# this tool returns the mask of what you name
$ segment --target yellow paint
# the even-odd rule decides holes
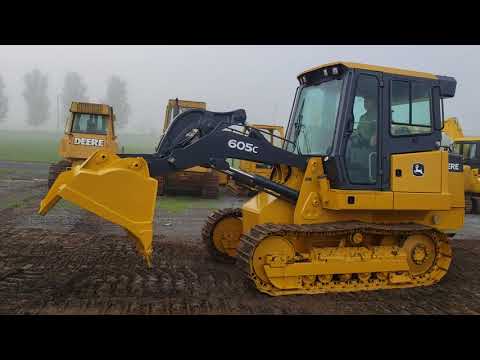
[[[444,125],[443,132],[450,137],[452,141],[456,140],[459,138],[463,138],[464,134],[461,126],[459,120],[455,117],[451,117],[446,120],[445,119]]]
[[[212,235],[213,245],[218,251],[231,257],[236,256],[237,248],[242,231],[242,220],[238,218],[234,217],[226,217],[218,222],[215,226]]]
[[[328,179],[324,176],[321,158],[311,158],[305,174],[294,170],[288,184],[292,188],[300,190],[300,195],[296,205],[284,201],[262,193],[246,203],[242,209],[244,220],[244,233],[255,225],[267,222],[284,223],[291,223],[285,220],[291,217],[283,215],[294,213],[293,224],[310,224],[340,221],[355,221],[396,223],[409,222],[415,222],[433,227],[441,231],[451,231],[463,227],[463,185],[460,180],[462,173],[448,173],[448,153],[444,151],[429,152],[419,153],[421,157],[402,155],[410,160],[416,159],[428,164],[428,168],[434,165],[441,169],[431,169],[439,174],[436,182],[441,185],[436,186],[437,193],[425,192],[412,193],[412,191],[356,191],[331,189]],[[348,196],[355,196],[357,204],[349,205],[346,200]],[[424,190],[424,185],[418,186],[411,184],[414,190]],[[404,158],[400,163],[409,165]],[[302,178],[300,183],[295,179]],[[451,179],[452,187],[448,186]],[[275,221],[277,217],[282,219]]]
[[[394,208],[397,210],[450,210],[451,204],[451,200],[449,194],[433,193],[419,193],[399,192],[394,193]]]
[[[77,163],[86,159],[98,150],[104,150],[108,152],[118,153],[118,145],[116,141],[117,137],[114,131],[115,116],[112,109],[109,105],[88,103],[72,102],[70,110],[71,113],[65,127],[65,134],[60,141],[59,150],[59,154],[61,158],[69,160],[73,163]],[[104,115],[107,122],[107,129],[106,134],[84,133],[75,132],[72,128],[73,122],[73,117],[75,113],[94,114]],[[99,140],[103,141],[103,146],[96,146],[75,144],[74,138]]]
[[[294,208],[290,203],[265,193],[261,192],[249,200],[242,206],[243,233],[247,233],[254,225],[265,223],[293,223],[293,218]]]
[[[467,143],[480,142],[480,137],[472,136],[468,136],[470,137],[463,137],[457,138],[455,139],[455,143]]]
[[[227,185],[228,181],[228,176],[225,174],[221,172],[216,171],[218,178],[219,185],[223,185],[221,186]]]
[[[162,130],[165,132],[170,124],[171,115],[173,111],[174,108],[178,105],[179,108],[186,109],[201,109],[206,110],[206,103],[204,102],[200,102],[187,100],[173,99],[169,99],[167,106],[165,110],[164,129]]]
[[[62,198],[105,219],[121,226],[136,240],[138,249],[149,264],[152,252],[153,220],[157,188],[157,181],[149,176],[148,166],[144,158],[120,158],[115,154],[100,150],[89,157],[85,162],[78,166],[74,166],[71,170],[61,173],[41,203],[39,213],[44,215]]]
[[[456,192],[455,199],[458,199],[458,194],[460,188],[459,184],[463,181],[463,188],[466,193],[480,194],[480,178],[478,175],[479,169],[472,169],[471,166],[465,165],[463,167],[463,173],[450,173],[450,181],[457,184],[457,186],[453,186],[452,192]],[[452,116],[445,121],[443,132],[450,137],[454,144],[469,143],[477,143],[477,146],[480,146],[480,137],[469,136],[465,137],[462,128],[458,119]],[[462,156],[468,156],[466,152],[468,151],[464,147]]]
[[[392,246],[385,246],[376,248],[375,258],[372,258],[373,252],[363,247],[353,248],[355,247],[333,248],[329,249],[325,248],[320,249],[323,253],[330,252],[329,261],[317,261],[301,263],[296,263],[283,267],[273,267],[269,265],[265,265],[265,272],[268,277],[299,276],[307,275],[326,274],[359,273],[387,271],[407,271],[409,268],[405,254],[399,251],[397,256],[391,256]],[[332,254],[336,255],[333,258]]]
[[[325,209],[336,210],[373,210],[384,209],[386,210],[393,209],[393,193],[389,191],[382,192],[374,191],[346,190],[341,190],[331,189],[323,199],[322,203]],[[354,203],[349,205],[348,201],[349,196],[354,198]]]
[[[422,193],[440,193],[441,189],[442,171],[442,154],[447,152],[434,151],[428,152],[393,155],[391,157],[391,177],[392,191],[397,192]],[[414,176],[414,164],[423,164],[424,168],[424,172],[423,176]],[[401,170],[401,176],[396,176],[396,170]],[[448,171],[448,156],[447,159],[447,167],[446,171]]]
[[[372,65],[349,62],[345,62],[339,61],[317,66],[309,69],[299,74],[297,77],[301,77],[301,76],[320,69],[337,65],[343,65],[348,68],[355,69],[360,69],[364,70],[381,72],[391,74],[397,75],[414,77],[425,78],[436,80],[439,78],[436,75],[429,73],[388,67]]]
[[[478,175],[478,169],[473,169],[469,166],[468,165],[464,165],[464,182],[465,192],[474,193],[480,193],[480,178]]]

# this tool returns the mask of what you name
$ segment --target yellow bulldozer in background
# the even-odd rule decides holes
[[[230,164],[235,168],[248,173],[262,176],[267,178],[271,177],[273,166],[268,164],[244,160],[231,159]],[[285,136],[284,130],[283,126],[263,124],[250,124],[249,127],[244,129],[245,133],[250,128],[259,130],[266,135],[271,144],[281,147],[283,146],[282,140]],[[226,186],[234,195],[249,195],[253,196],[256,192],[256,190],[237,182],[232,179],[228,179]]]
[[[445,121],[444,132],[450,140],[450,146],[453,152],[463,156],[463,162],[465,197],[465,212],[478,214],[480,211],[480,177],[479,173],[480,165],[480,137],[464,136],[462,128],[458,119],[452,116]]]
[[[59,155],[63,159],[56,163],[52,163],[49,168],[48,187],[51,187],[60,173],[74,166],[82,163],[96,151],[100,149],[104,149],[113,153],[118,153],[117,137],[114,131],[114,125],[115,115],[112,107],[108,105],[82,102],[71,102],[70,114],[66,121],[64,135],[60,141],[59,150]]]
[[[402,288],[432,285],[441,280],[448,270],[452,259],[450,239],[464,224],[464,179],[461,156],[450,152],[441,146],[443,123],[442,107],[445,99],[455,96],[456,82],[455,78],[408,70],[346,62],[335,62],[307,70],[296,76],[299,83],[282,148],[274,146],[259,131],[242,132],[234,128],[246,126],[246,113],[242,109],[226,113],[196,109],[177,115],[163,136],[156,153],[136,156],[103,150],[98,151],[81,164],[62,173],[40,204],[39,213],[44,215],[62,198],[125,228],[149,264],[152,260],[153,221],[158,183],[156,177],[198,166],[210,167],[226,173],[237,181],[262,189],[240,208],[221,209],[212,213],[203,228],[202,236],[218,259],[235,263],[238,269],[259,291],[272,295],[308,294]],[[232,168],[226,159],[238,159],[270,164],[275,168],[271,179]]]
[[[212,169],[199,166],[197,166],[181,171],[162,176],[157,177],[158,183],[158,195],[169,194],[191,194],[200,195],[206,198],[214,198],[218,197],[219,189],[219,185],[225,185],[227,180],[225,175],[217,172]],[[165,134],[169,126],[175,117],[187,110],[198,109],[206,110],[206,103],[202,102],[186,100],[181,100],[177,99],[170,99],[167,104],[165,113],[163,133]]]

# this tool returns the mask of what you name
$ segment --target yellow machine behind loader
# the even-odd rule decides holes
[[[478,214],[480,211],[480,177],[479,173],[480,163],[480,137],[465,137],[461,126],[457,118],[452,117],[445,121],[444,132],[449,138],[452,141],[450,147],[454,153],[459,154],[463,156],[463,162],[465,198],[465,212]]]
[[[248,135],[235,129],[239,126],[247,126],[245,110],[219,113],[196,109],[180,114],[170,125],[155,154],[116,154],[101,149],[81,164],[61,174],[40,205],[39,213],[44,215],[62,198],[125,228],[134,239],[150,265],[152,254],[152,229],[157,187],[155,177],[197,166],[209,166],[232,177],[237,181],[263,189],[238,209],[216,210],[208,219],[201,233],[219,260],[234,261],[238,268],[259,291],[272,295],[306,294],[400,288],[433,285],[448,272],[452,256],[449,238],[464,225],[464,185],[461,156],[449,152],[441,146],[443,122],[442,109],[444,99],[453,97],[457,88],[454,78],[422,72],[345,62],[337,62],[310,69],[297,76],[299,82],[283,146],[274,146],[258,131],[250,129]],[[274,165],[272,180],[230,167],[226,160],[234,158]]]
[[[212,169],[199,166],[196,166],[191,168],[157,177],[158,183],[158,195],[169,194],[197,194],[207,198],[215,198],[218,196],[220,183],[226,183],[224,175],[217,172]],[[195,109],[201,109],[206,110],[206,103],[188,100],[170,99],[167,104],[165,114],[163,134],[165,134],[175,117],[188,110]]]
[[[104,149],[110,152],[117,153],[118,149],[117,138],[114,132],[114,124],[115,116],[111,106],[103,104],[99,104],[79,102],[71,102],[70,115],[66,121],[64,137],[61,139],[59,147],[59,154],[62,160],[56,163],[52,163],[49,168],[48,187],[52,186],[59,174],[73,166],[80,164],[96,151],[100,149]]]
[[[273,166],[269,164],[255,162],[251,161],[232,159],[231,165],[235,168],[248,173],[258,175],[269,178],[271,177]],[[283,126],[260,124],[251,124],[249,128],[260,130],[265,135],[272,145],[279,146],[279,147],[283,146],[282,140],[285,136]],[[253,195],[257,192],[254,188],[250,188],[232,179],[229,179],[225,186],[236,195]]]

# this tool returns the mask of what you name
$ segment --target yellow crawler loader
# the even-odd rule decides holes
[[[465,137],[460,124],[457,118],[452,117],[445,121],[444,132],[450,140],[451,144],[450,143],[451,148],[454,153],[462,155],[463,159],[464,182],[465,196],[465,212],[478,214],[480,211],[480,177],[479,173],[480,163],[480,137]]]
[[[44,215],[62,198],[123,227],[136,241],[139,250],[150,265],[152,258],[152,228],[157,188],[156,177],[196,166],[210,167],[227,174],[237,181],[263,189],[238,209],[222,209],[211,213],[202,231],[203,238],[208,240],[217,259],[234,263],[259,291],[272,295],[309,294],[415,287],[435,284],[448,272],[452,256],[449,238],[464,225],[464,183],[461,156],[451,153],[441,146],[443,100],[455,96],[456,82],[455,78],[423,72],[345,62],[335,62],[310,69],[297,76],[299,83],[282,148],[275,146],[258,131],[241,132],[235,128],[247,126],[245,110],[220,113],[197,109],[180,114],[170,125],[155,154],[121,154],[100,150],[83,163],[61,174],[40,205],[39,213]],[[231,167],[225,159],[239,159],[270,164],[275,168],[272,179],[250,174]]]
[[[169,194],[197,194],[207,198],[217,198],[219,191],[219,185],[221,181],[225,182],[225,176],[212,169],[199,166],[194,167],[162,176],[156,178],[159,184],[158,191],[158,195]],[[206,103],[187,100],[179,100],[178,98],[169,100],[166,107],[163,134],[167,132],[169,126],[178,115],[186,111],[193,109],[201,109],[206,110]]]
[[[59,154],[62,160],[56,163],[52,163],[49,168],[48,187],[51,187],[60,173],[74,166],[82,163],[96,151],[100,149],[104,149],[113,153],[117,153],[118,149],[117,138],[114,132],[114,123],[115,117],[112,107],[108,105],[80,102],[71,102],[70,114],[66,122],[65,129],[65,136],[60,140],[59,150]]]
[[[251,161],[232,159],[231,166],[247,173],[254,174],[269,178],[271,177],[273,166],[269,164],[261,163]],[[244,130],[248,131],[247,129],[255,129],[261,132],[270,142],[276,146],[282,146],[282,140],[285,136],[283,126],[260,124],[252,124]],[[228,189],[236,195],[253,195],[258,192],[254,188],[250,188],[241,183],[237,183],[234,179],[228,179],[226,185]]]

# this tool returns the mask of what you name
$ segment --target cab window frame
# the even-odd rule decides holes
[[[108,135],[108,116],[101,114],[78,113],[77,113],[73,113],[71,119],[71,124],[70,128],[72,133],[87,134],[103,136]],[[77,120],[76,114],[85,115],[93,115],[97,117],[97,122],[99,116],[101,120],[105,126],[105,130],[101,132],[99,131],[93,132],[85,130],[85,131],[79,129],[77,130],[74,129],[75,122],[81,120],[79,119]]]
[[[397,138],[423,136],[431,136],[434,132],[434,96],[433,89],[434,85],[430,80],[424,79],[396,77],[392,77],[389,82],[388,100],[389,102],[388,110],[389,122],[389,136]],[[412,100],[414,84],[418,84],[427,85],[429,89],[429,109],[430,125],[416,124],[412,123],[413,119],[413,105]],[[392,105],[394,86],[394,84],[400,82],[409,83],[409,122],[407,123],[396,122],[393,120]],[[392,125],[398,125],[410,127],[419,127],[431,130],[428,132],[417,132],[406,134],[394,134],[392,130]]]
[[[383,121],[382,116],[382,79],[379,74],[363,71],[357,73],[352,85],[352,90],[353,97],[349,106],[349,113],[353,115],[352,120],[353,122],[352,127],[353,131],[349,135],[346,141],[344,153],[345,160],[346,178],[349,184],[355,187],[361,186],[367,188],[377,188],[380,182],[378,178],[380,174],[381,166],[379,159],[379,155],[381,151],[379,142],[380,136],[380,130]],[[356,129],[355,124],[357,127],[361,117],[366,113],[360,114],[358,121],[355,123],[355,118],[354,114],[355,104],[359,83],[362,78],[374,78],[377,84],[376,89],[376,94],[377,116],[375,136],[376,136],[376,151],[377,155],[376,164],[376,172],[375,181],[371,180],[370,182],[360,182],[352,180],[352,175],[349,169],[347,157],[347,149],[351,136]]]

